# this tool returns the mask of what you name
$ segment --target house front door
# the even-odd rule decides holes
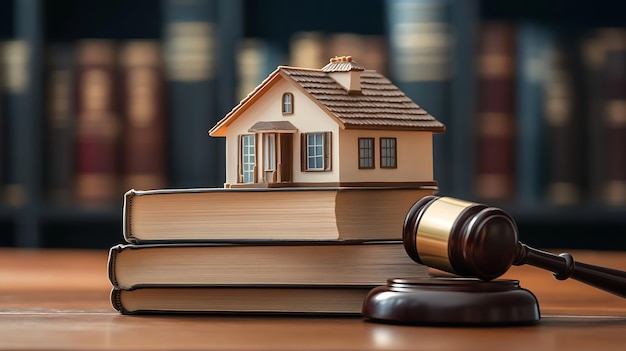
[[[292,182],[293,157],[293,153],[292,149],[293,145],[293,134],[287,133],[279,134],[279,171],[279,181],[284,183],[285,182]]]
[[[263,174],[265,183],[283,183],[292,181],[292,154],[293,156],[292,147],[293,139],[291,133],[263,133]]]

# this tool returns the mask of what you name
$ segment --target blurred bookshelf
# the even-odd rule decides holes
[[[321,68],[332,55],[351,55],[367,68],[382,71],[412,99],[447,125],[447,132],[435,138],[435,177],[443,194],[502,207],[517,219],[521,240],[535,247],[555,248],[626,249],[626,98],[625,94],[626,6],[617,1],[574,2],[562,0],[366,0],[357,2],[264,0],[133,0],[0,0],[0,177],[0,246],[108,248],[122,239],[122,195],[127,188],[174,187],[221,187],[224,177],[224,140],[211,140],[206,131],[277,66],[287,64]],[[504,31],[487,28],[507,28],[508,39],[497,39]],[[145,117],[154,122],[148,130]]]

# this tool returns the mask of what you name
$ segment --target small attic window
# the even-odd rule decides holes
[[[294,98],[292,93],[287,92],[282,95],[282,113],[285,115],[289,114],[293,114],[293,102]]]

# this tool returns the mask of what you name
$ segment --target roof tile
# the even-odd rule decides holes
[[[445,131],[445,126],[409,98],[397,87],[381,74],[374,71],[361,71],[361,94],[350,94],[324,71],[336,69],[338,65],[352,65],[357,63],[352,62],[331,62],[322,70],[303,69],[290,67],[280,67],[279,70],[290,77],[339,119],[346,128],[395,128],[441,132]]]

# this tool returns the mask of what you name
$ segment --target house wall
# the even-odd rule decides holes
[[[287,120],[299,129],[294,136],[293,155],[293,181],[297,183],[314,182],[339,182],[339,174],[337,165],[333,164],[330,172],[301,172],[300,165],[300,132],[325,132],[330,131],[332,135],[332,159],[334,163],[339,159],[339,147],[338,149],[339,128],[336,122],[305,94],[289,81],[281,78],[276,83],[268,88],[265,93],[261,96],[231,124],[227,128],[226,157],[227,161],[226,174],[226,183],[237,183],[238,141],[238,135],[249,134],[248,129],[258,121],[276,121]],[[290,91],[294,96],[293,105],[294,113],[290,115],[282,115],[282,94]],[[257,138],[257,179],[262,179],[261,171],[263,150],[259,135]]]
[[[433,181],[433,145],[431,132],[397,131],[355,130],[341,130],[340,135],[340,182],[408,182]],[[380,148],[379,137],[397,137],[397,169],[380,168]],[[362,137],[370,137],[375,138],[375,169],[358,169],[358,139]]]

